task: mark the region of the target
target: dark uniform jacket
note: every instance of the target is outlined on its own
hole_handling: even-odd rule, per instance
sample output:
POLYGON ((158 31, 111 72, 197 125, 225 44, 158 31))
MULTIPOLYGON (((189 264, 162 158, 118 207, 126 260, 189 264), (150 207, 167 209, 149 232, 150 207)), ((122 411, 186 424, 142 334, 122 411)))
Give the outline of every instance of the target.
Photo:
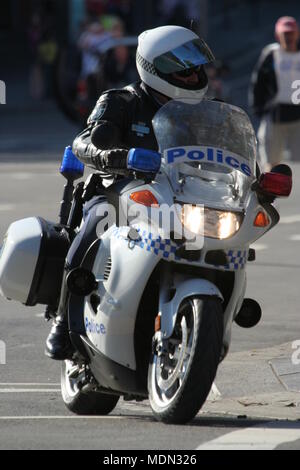
POLYGON ((160 106, 156 100, 150 95, 145 85, 141 82, 137 82, 122 89, 115 89, 104 92, 100 97, 93 111, 88 120, 88 127, 78 135, 73 144, 73 150, 76 156, 84 163, 98 170, 103 178, 103 185, 107 185, 113 182, 116 176, 111 174, 99 165, 99 152, 109 149, 116 149, 145 148, 152 150, 158 150, 158 145, 152 127, 152 120, 160 106))

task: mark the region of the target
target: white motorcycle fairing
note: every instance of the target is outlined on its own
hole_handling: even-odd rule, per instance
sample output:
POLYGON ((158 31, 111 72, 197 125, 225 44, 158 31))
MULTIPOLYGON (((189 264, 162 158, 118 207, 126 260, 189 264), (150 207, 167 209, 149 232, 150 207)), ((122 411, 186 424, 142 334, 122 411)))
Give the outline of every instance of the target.
POLYGON ((206 296, 217 297, 223 302, 223 296, 217 287, 211 282, 204 279, 195 278, 183 280, 180 276, 179 279, 175 279, 174 283, 176 290, 175 295, 170 302, 161 303, 160 307, 161 323, 161 331, 164 339, 171 337, 175 325, 177 313, 181 303, 185 299, 192 296, 206 296))
MULTIPOLYGON (((130 228, 119 229, 112 227, 103 236, 99 251, 95 261, 93 269, 96 279, 101 279, 110 253, 111 259, 111 269, 108 279, 100 282, 98 291, 101 301, 96 315, 88 299, 85 306, 85 324, 88 337, 100 352, 112 360, 132 369, 136 370, 136 362, 133 337, 136 316, 141 298, 148 280, 156 266, 162 258, 133 244, 126 237, 130 228), (120 283, 120 272, 128 274, 125 275, 120 283)), ((188 278, 184 280, 182 275, 176 286, 176 294, 170 302, 161 302, 160 311, 162 318, 162 330, 168 338, 172 333, 178 308, 183 299, 192 295, 200 295, 213 296, 223 299, 221 292, 214 284, 204 279, 198 279, 188 278)), ((160 298, 165 299, 164 291, 160 290, 160 298)))
POLYGON ((96 279, 100 280, 98 293, 101 300, 96 316, 88 299, 85 305, 85 325, 88 337, 100 352, 112 360, 132 370, 136 370, 136 362, 133 337, 138 307, 147 282, 159 260, 156 256, 151 253, 141 250, 136 247, 129 248, 129 241, 125 237, 130 228, 123 230, 122 235, 113 227, 102 236, 101 243, 93 268, 96 279), (107 279, 103 279, 104 272, 109 256, 111 269, 107 279), (126 273, 122 278, 120 283, 120 273, 126 273), (102 325, 102 333, 99 329, 96 325, 102 325))

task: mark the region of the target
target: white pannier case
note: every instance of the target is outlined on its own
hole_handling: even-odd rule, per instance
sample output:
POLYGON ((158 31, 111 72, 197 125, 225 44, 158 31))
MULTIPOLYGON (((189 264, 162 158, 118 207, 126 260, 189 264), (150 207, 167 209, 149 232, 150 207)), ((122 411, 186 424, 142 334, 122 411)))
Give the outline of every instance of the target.
POLYGON ((55 306, 58 300, 62 279, 64 262, 69 248, 69 241, 67 232, 59 225, 49 222, 41 218, 32 217, 17 221, 10 225, 0 251, 0 292, 5 298, 18 301, 28 306, 39 304, 55 306))

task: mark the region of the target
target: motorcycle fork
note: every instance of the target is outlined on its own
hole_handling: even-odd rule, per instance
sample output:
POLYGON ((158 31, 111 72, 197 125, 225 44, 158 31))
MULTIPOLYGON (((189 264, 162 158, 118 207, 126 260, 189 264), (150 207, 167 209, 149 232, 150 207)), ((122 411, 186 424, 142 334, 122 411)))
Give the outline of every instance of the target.
POLYGON ((173 271, 171 268, 171 263, 167 263, 162 264, 162 268, 160 274, 160 280, 159 303, 159 311, 161 315, 163 305, 171 300, 175 292, 174 282, 173 271))
POLYGON ((168 353, 168 345, 169 341, 164 338, 164 334, 161 330, 161 318, 163 310, 163 305, 171 300, 175 292, 174 280, 173 271, 171 268, 171 264, 167 262, 168 263, 164 263, 160 272, 160 279, 159 302, 159 312, 156 318, 155 323, 155 334, 153 340, 152 349, 153 353, 154 351, 160 356, 168 353))

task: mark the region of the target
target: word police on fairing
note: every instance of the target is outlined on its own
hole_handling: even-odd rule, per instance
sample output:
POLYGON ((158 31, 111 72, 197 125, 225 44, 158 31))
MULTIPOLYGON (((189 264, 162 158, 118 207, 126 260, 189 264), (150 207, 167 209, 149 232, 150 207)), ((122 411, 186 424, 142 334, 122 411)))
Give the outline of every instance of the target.
POLYGON ((165 155, 167 164, 171 164, 183 162, 190 162, 195 161, 219 164, 220 165, 229 167, 232 171, 234 169, 241 171, 245 176, 251 177, 252 173, 247 161, 240 156, 232 153, 229 154, 221 149, 209 147, 187 147, 174 148, 167 150, 165 155))

